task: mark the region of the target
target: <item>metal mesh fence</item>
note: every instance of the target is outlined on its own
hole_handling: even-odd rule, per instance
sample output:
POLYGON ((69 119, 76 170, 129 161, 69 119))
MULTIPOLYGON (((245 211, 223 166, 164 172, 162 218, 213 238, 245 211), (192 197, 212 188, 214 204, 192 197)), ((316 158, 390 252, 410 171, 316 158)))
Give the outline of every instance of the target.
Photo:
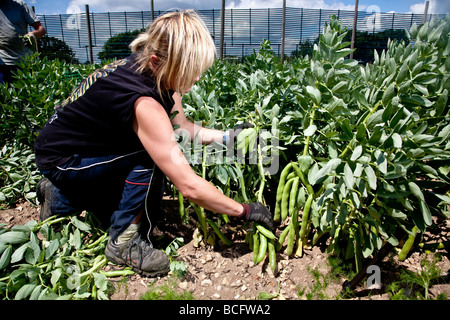
MULTIPOLYGON (((105 42, 113 36, 122 33, 146 28, 152 21, 151 11, 142 11, 138 12, 123 12, 89 13, 90 29, 87 25, 87 12, 82 12, 71 14, 49 15, 38 15, 46 29, 48 36, 57 38, 65 42, 73 51, 79 62, 89 62, 91 49, 94 62, 100 62, 99 54, 103 49, 105 42), (91 38, 92 47, 88 39, 91 38)), ((224 46, 224 57, 241 57, 251 54, 253 50, 257 51, 262 40, 270 40, 273 50, 279 55, 282 41, 282 8, 269 8, 265 9, 225 9, 224 46)), ((285 54, 290 55, 297 50, 301 44, 308 40, 312 42, 320 35, 325 24, 331 15, 336 15, 345 27, 352 28, 354 11, 297 8, 287 7, 286 11, 285 32, 285 54)), ((415 23, 419 25, 423 22, 424 14, 380 13, 359 11, 357 22, 357 30, 372 33, 376 33, 389 29, 408 29, 415 23)), ((204 20, 218 48, 219 48, 221 30, 221 10, 217 9, 197 11, 204 20)), ((426 19, 441 18, 445 15, 427 15, 426 19)), ((154 17, 161 15, 165 11, 154 11, 154 17)))

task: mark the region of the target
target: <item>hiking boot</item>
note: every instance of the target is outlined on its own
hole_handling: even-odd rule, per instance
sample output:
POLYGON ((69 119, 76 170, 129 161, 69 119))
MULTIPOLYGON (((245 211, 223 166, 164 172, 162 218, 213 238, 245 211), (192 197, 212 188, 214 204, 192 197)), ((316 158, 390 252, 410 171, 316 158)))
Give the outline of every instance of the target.
POLYGON ((161 250, 153 248, 152 244, 143 240, 139 232, 137 232, 133 238, 123 243, 118 244, 110 238, 109 239, 105 249, 105 255, 110 262, 120 265, 125 265, 131 268, 138 273, 150 277, 154 277, 166 275, 170 269, 170 262, 168 256, 161 250))
POLYGON ((40 221, 43 221, 53 216, 51 212, 51 190, 52 184, 47 178, 43 178, 45 179, 40 180, 37 186, 36 192, 37 194, 37 198, 40 204, 41 204, 40 213, 40 221))

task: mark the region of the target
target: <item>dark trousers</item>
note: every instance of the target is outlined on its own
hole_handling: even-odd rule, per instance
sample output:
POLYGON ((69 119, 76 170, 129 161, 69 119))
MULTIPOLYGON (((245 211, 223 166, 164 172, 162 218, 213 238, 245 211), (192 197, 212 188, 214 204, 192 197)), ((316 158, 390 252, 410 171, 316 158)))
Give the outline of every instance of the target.
POLYGON ((7 83, 12 81, 12 72, 18 69, 18 66, 16 65, 0 65, 0 85, 6 83, 7 83))
POLYGON ((86 210, 93 213, 102 221, 110 220, 110 236, 115 239, 133 222, 138 214, 144 210, 142 222, 144 228, 151 229, 150 215, 158 213, 162 199, 164 175, 156 166, 145 150, 126 155, 115 155, 100 157, 84 157, 77 155, 63 165, 51 170, 42 172, 53 184, 51 192, 51 210, 53 214, 68 215, 86 210))

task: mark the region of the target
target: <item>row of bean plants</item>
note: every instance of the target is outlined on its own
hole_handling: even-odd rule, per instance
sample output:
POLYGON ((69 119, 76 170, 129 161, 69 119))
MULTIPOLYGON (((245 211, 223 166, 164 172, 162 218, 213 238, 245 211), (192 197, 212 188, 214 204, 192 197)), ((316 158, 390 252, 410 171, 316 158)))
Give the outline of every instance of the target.
MULTIPOLYGON (((199 173, 237 200, 245 202, 261 201, 270 207, 278 226, 270 235, 263 235, 258 228, 249 229, 247 239, 255 255, 255 263, 260 262, 267 249, 271 267, 275 269, 273 247, 290 255, 302 256, 303 250, 323 240, 329 240, 328 252, 354 262, 357 271, 361 269, 363 259, 372 255, 386 242, 398 247, 404 236, 417 237, 433 224, 433 218, 448 218, 450 153, 450 118, 449 114, 450 62, 449 18, 413 27, 408 31, 409 43, 389 41, 388 50, 375 54, 375 62, 363 65, 347 57, 352 51, 343 39, 347 32, 337 20, 331 17, 310 57, 304 57, 281 64, 267 41, 262 43, 259 52, 252 55, 241 66, 218 61, 184 99, 186 111, 191 119, 209 127, 224 129, 243 122, 251 122, 255 127, 242 133, 251 139, 238 138, 236 158, 221 163, 205 160, 214 151, 203 149, 205 157, 199 162, 192 150, 187 152, 199 173), (272 163, 261 165, 266 158, 262 153, 271 155, 272 163), (253 154, 255 159, 239 157, 239 150, 244 154, 253 154), (280 167, 273 173, 274 163, 280 167)), ((227 220, 200 212, 204 220, 216 219, 216 226, 227 220)), ((205 237, 211 237, 204 222, 201 228, 205 237)), ((410 248, 405 246, 402 257, 410 248)))

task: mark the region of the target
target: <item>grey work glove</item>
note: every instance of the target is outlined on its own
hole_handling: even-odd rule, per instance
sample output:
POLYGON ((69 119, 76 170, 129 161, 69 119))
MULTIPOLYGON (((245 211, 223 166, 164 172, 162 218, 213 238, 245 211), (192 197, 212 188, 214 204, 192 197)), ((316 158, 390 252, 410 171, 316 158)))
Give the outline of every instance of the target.
POLYGON ((274 228, 273 216, 269 210, 263 204, 259 202, 247 204, 242 204, 244 208, 244 212, 242 213, 241 217, 248 221, 252 221, 264 224, 269 228, 273 230, 274 228))

